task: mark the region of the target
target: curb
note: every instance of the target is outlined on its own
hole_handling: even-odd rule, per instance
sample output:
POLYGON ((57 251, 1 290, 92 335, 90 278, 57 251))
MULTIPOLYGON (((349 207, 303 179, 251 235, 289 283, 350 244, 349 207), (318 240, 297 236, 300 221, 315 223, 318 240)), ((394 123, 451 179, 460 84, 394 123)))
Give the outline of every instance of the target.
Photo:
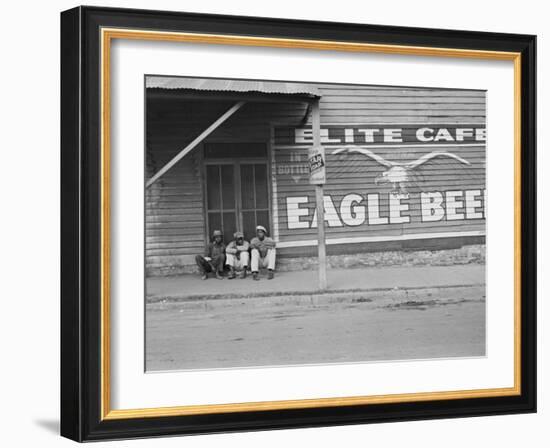
POLYGON ((146 298, 146 305, 163 304, 198 304, 203 305, 207 302, 212 305, 218 302, 221 306, 223 302, 228 304, 247 303, 262 304, 293 303, 298 304, 303 303, 314 304, 318 303, 361 302, 371 302, 375 299, 364 295, 376 295, 380 298, 390 294, 400 296, 405 299, 421 291, 425 294, 432 294, 437 291, 453 289, 468 289, 480 287, 485 287, 485 283, 477 283, 473 284, 467 284, 403 287, 385 287, 356 289, 346 289, 322 291, 295 291, 273 292, 262 292, 246 294, 217 294, 162 296, 151 296, 146 298))

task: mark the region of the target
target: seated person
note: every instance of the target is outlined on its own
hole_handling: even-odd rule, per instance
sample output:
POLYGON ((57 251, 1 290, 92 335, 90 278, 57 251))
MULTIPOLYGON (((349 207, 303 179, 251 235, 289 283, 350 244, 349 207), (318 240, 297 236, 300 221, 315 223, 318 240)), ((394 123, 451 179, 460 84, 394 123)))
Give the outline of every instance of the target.
POLYGON ((257 236, 252 239, 250 244, 252 261, 251 262, 251 268, 254 280, 259 280, 259 266, 268 268, 268 279, 273 279, 275 266, 276 256, 275 241, 267 236, 267 229, 259 224, 256 228, 256 234, 257 236))
POLYGON ((229 243, 226 249, 227 262, 226 262, 230 269, 230 273, 228 279, 234 279, 236 276, 235 270, 241 270, 240 278, 245 278, 249 264, 249 243, 244 240, 244 234, 238 231, 234 233, 234 241, 229 243))
POLYGON ((223 242, 223 233, 219 230, 215 230, 213 233, 212 240, 206 247, 204 255, 196 255, 195 260, 200 272, 202 281, 208 279, 208 273, 215 272, 216 278, 219 279, 223 279, 223 274, 225 258, 225 246, 223 242))

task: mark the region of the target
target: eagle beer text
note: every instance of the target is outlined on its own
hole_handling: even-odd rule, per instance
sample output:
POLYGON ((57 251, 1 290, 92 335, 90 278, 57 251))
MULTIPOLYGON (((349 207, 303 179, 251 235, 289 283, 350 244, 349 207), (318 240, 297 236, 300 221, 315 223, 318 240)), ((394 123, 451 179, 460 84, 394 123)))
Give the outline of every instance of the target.
MULTIPOLYGON (((358 226, 363 225, 408 224, 414 220, 424 223, 435 222, 445 220, 450 221, 484 219, 486 204, 486 190, 474 189, 470 190, 455 190, 424 192, 419 194, 397 193, 393 192, 384 197, 378 193, 371 193, 364 195, 356 193, 346 194, 339 202, 330 195, 324 195, 325 219, 328 227, 358 226)), ((287 225, 289 230, 313 228, 317 227, 317 218, 313 200, 307 196, 294 196, 286 198, 287 225)))

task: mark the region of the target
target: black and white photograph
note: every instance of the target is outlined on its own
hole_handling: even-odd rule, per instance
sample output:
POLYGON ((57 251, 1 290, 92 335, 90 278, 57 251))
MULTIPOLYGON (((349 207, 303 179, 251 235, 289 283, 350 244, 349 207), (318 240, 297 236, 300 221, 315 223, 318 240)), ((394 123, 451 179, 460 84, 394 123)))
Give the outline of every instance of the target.
POLYGON ((409 86, 308 83, 274 80, 202 78, 152 74, 145 76, 145 321, 145 371, 150 372, 199 369, 243 368, 482 357, 486 356, 486 224, 488 196, 486 185, 486 91, 409 86))

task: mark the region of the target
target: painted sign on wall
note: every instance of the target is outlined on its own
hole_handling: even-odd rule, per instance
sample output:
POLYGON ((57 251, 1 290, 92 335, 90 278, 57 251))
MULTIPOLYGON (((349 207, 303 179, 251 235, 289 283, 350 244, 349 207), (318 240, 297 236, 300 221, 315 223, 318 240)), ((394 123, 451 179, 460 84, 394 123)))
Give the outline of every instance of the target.
MULTIPOLYGON (((379 194, 375 193, 366 194, 350 193, 339 199, 329 195, 324 196, 325 219, 329 227, 337 228, 347 226, 355 227, 360 226, 377 226, 389 224, 430 223, 442 221, 476 220, 485 218, 486 190, 456 190, 425 192, 412 196, 408 194, 396 193, 389 193, 383 197, 379 194), (416 208, 421 213, 413 213, 416 208)), ((286 201, 286 209, 288 229, 304 229, 317 227, 317 218, 312 196, 287 196, 286 201)))
MULTIPOLYGON (((386 145, 413 144, 430 144, 484 143, 486 139, 486 129, 484 125, 478 124, 456 126, 456 124, 440 125, 381 124, 364 126, 350 125, 329 125, 321 126, 321 143, 325 145, 350 144, 362 144, 369 145, 382 144, 386 145)), ((312 132, 311 127, 276 127, 274 131, 275 145, 293 145, 312 144, 312 132)))
MULTIPOLYGON (((421 125, 407 124, 399 125, 374 124, 364 125, 322 125, 322 143, 325 148, 326 179, 324 201, 327 239, 359 238, 410 234, 413 238, 462 231, 484 233, 486 213, 485 158, 486 131, 484 125, 421 125)), ((308 148, 312 146, 311 127, 274 127, 274 170, 277 190, 278 236, 283 243, 301 238, 314 240, 317 223, 313 190, 308 181, 308 148)))

